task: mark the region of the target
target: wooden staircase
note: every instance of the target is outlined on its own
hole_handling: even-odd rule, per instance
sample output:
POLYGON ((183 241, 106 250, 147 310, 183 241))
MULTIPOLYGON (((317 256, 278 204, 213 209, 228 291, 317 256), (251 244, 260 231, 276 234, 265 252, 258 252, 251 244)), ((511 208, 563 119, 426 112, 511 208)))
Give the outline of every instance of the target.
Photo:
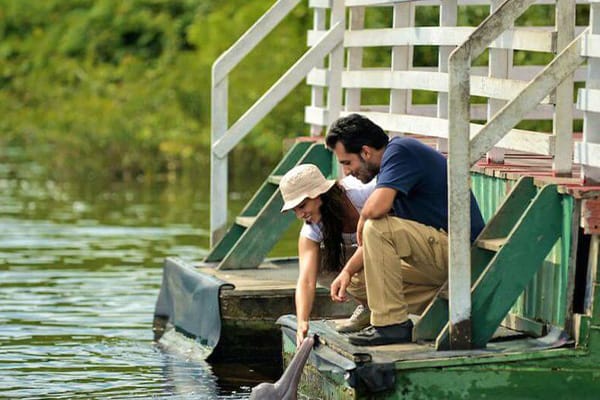
POLYGON ((224 236, 211 250, 204 261, 218 263, 217 269, 248 269, 257 267, 291 224, 295 217, 293 212, 281 214, 283 202, 279 189, 279 183, 282 176, 293 167, 299 164, 311 163, 316 165, 325 176, 330 176, 332 167, 332 154, 323 143, 305 142, 297 142, 288 152, 263 183, 224 236))
MULTIPOLYGON (((483 348, 490 339, 517 299, 531 280, 560 236, 562 216, 561 196, 557 191, 555 185, 546 185, 538 191, 534 185, 532 177, 523 177, 518 181, 497 212, 488 223, 475 242, 471 249, 472 344, 474 348, 483 348)), ((441 350, 449 349, 449 319, 448 300, 438 295, 426 309, 414 329, 414 337, 418 340, 436 340, 436 347, 441 350)))

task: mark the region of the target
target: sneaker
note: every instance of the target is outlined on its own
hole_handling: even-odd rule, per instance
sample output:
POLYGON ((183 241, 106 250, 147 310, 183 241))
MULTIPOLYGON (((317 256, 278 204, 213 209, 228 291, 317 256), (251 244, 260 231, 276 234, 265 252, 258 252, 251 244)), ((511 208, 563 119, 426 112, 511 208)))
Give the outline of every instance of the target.
POLYGON ((371 313, 369 308, 361 304, 359 304, 354 311, 350 317, 350 318, 342 322, 336 324, 336 330, 340 333, 344 333, 357 332, 369 326, 370 322, 370 317, 371 313))
POLYGON ((348 336, 350 344, 360 346, 373 346, 390 344, 407 343, 412 341, 412 335, 413 325, 412 321, 409 319, 403 323, 384 326, 373 326, 366 328, 359 332, 348 336))

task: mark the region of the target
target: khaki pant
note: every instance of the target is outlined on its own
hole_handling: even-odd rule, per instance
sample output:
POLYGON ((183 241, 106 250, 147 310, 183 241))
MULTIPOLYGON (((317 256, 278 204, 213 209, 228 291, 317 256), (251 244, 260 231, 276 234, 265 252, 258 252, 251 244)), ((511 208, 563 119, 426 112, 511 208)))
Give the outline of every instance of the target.
POLYGON ((420 314, 447 280, 448 266, 448 251, 447 234, 441 230, 412 221, 395 217, 388 216, 375 220, 367 220, 363 229, 364 263, 364 276, 368 305, 371 310, 371 325, 382 326, 404 322, 408 317, 408 313, 420 314))
MULTIPOLYGON (((367 306, 367 294, 364 274, 364 270, 361 270, 351 278, 351 282, 347 288, 347 292, 360 303, 367 306)), ((338 273, 330 272, 331 273, 323 272, 319 272, 317 280, 320 285, 329 289, 333 281, 338 275, 338 273)), ((344 246, 345 255, 344 263, 353 255, 356 250, 356 247, 348 246, 344 246)), ((319 271, 324 271, 323 266, 319 271)), ((320 259, 323 259, 322 255, 320 259)))

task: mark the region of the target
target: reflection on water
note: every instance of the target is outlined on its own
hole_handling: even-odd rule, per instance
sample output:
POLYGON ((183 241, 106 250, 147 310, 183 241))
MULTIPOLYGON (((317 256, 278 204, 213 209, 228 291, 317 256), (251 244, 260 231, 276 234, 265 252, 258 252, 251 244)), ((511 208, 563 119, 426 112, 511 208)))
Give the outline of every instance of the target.
POLYGON ((170 254, 189 260, 198 260, 205 254, 208 243, 207 223, 207 183, 180 182, 152 185, 133 183, 116 185, 87 182, 76 184, 59 184, 45 178, 36 166, 28 163, 0 160, 0 354, 1 398, 158 398, 239 399, 248 397, 249 386, 223 389, 200 350, 184 346, 157 346, 152 343, 152 313, 160 285, 162 260, 170 254))

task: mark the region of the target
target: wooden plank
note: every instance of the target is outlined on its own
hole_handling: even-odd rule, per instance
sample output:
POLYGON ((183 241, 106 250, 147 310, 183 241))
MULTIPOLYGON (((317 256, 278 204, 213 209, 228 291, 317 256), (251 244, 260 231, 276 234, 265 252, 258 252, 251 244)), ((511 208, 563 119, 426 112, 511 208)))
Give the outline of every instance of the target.
MULTIPOLYGON (((471 84, 470 91, 471 95, 482 96, 502 100, 511 100, 516 96, 527 86, 528 82, 500 77, 487 77, 471 76, 471 84)), ((540 101, 541 104, 549 104, 552 100, 547 96, 540 101)), ((499 110, 502 107, 494 107, 494 110, 499 110)), ((490 119, 495 113, 495 111, 490 115, 490 119)), ((503 51, 496 49, 494 50, 503 51)))
MULTIPOLYGON (((386 47, 410 45, 415 46, 426 45, 449 46, 457 46, 464 42, 476 29, 472 27, 411 27, 407 28, 393 28, 367 29, 359 31, 346 31, 344 38, 344 47, 386 47)), ((507 31, 489 44, 491 48, 544 52, 553 52, 555 45, 555 36, 553 32, 528 28, 515 28, 507 31)), ((316 44, 324 34, 322 31, 309 30, 308 35, 308 42, 309 46, 316 44)))
MULTIPOLYGON (((494 215, 486 225, 480 234, 478 238, 491 237, 499 235, 507 235, 514 226, 536 193, 532 177, 523 177, 515 184, 494 215)), ((431 340, 435 339, 447 323, 448 319, 448 303, 445 299, 436 298, 423 313, 420 320, 415 325, 414 334, 416 339, 431 340)), ((480 249, 472 245, 471 252, 471 282, 476 282, 482 272, 495 255, 491 252, 480 249)))
POLYGON ((327 109, 323 107, 310 106, 306 106, 305 108, 304 121, 309 124, 319 125, 323 126, 327 126, 327 122, 329 118, 328 115, 329 114, 327 109))
POLYGON ((594 34, 590 33, 590 34, 584 36, 581 41, 581 55, 587 57, 591 57, 600 58, 600 34, 594 34))
MULTIPOLYGON (((401 3, 393 5, 393 20, 392 24, 394 29, 398 28, 409 27, 414 24, 414 8, 413 3, 401 3)), ((392 46, 391 63, 391 72, 404 70, 408 70, 412 64, 412 46, 392 46)), ((390 113, 405 114, 409 105, 412 103, 412 92, 404 89, 393 89, 390 91, 389 110, 390 113)), ((402 134, 404 132, 396 131, 389 132, 392 136, 402 134)))
POLYGON ((492 41, 508 31, 516 19, 524 13, 535 0, 513 0, 511 1, 502 3, 495 12, 491 15, 478 26, 469 37, 468 41, 461 44, 454 54, 460 51, 464 51, 468 53, 468 57, 452 57, 458 62, 463 63, 462 67, 469 67, 470 61, 483 53, 492 41))
POLYGON ((241 225, 233 224, 227 231, 219 241, 211 247, 209 254, 205 257, 204 262, 218 262, 222 260, 227 254, 239 239, 246 229, 245 227, 241 225))
POLYGON ((267 182, 268 182, 275 185, 279 185, 282 178, 282 175, 271 175, 267 178, 267 182))
MULTIPOLYGON (((280 213, 283 204, 283 200, 278 189, 271 196, 264 204, 260 211, 255 214, 258 218, 244 231, 219 264, 218 268, 224 270, 246 268, 254 268, 260 264, 268 253, 295 219, 294 213, 280 213)), ((314 143, 296 163, 312 163, 318 166, 325 176, 329 176, 332 170, 331 152, 321 143, 314 143)))
MULTIPOLYGON (((589 34, 583 39, 582 50, 582 54, 600 54, 600 3, 592 3, 590 6, 590 23, 589 34)), ((585 112, 584 115, 583 143, 595 143, 600 144, 600 114, 592 112, 585 112)), ((588 71, 585 85, 587 89, 595 90, 600 88, 600 58, 596 57, 589 57, 588 62, 588 71)), ((585 183, 600 184, 600 168, 591 165, 592 160, 588 160, 590 161, 583 164, 581 170, 581 175, 585 183)), ((587 150, 584 146, 582 153, 587 152, 587 150)))
MULTIPOLYGON (((315 8, 313 14, 313 28, 316 30, 320 30, 325 31, 327 24, 327 9, 323 8, 315 8)), ((311 89, 311 106, 320 107, 324 106, 325 85, 314 85, 311 89)), ((310 132, 311 136, 320 136, 322 133, 324 125, 311 124, 310 132)), ((310 71, 325 71, 327 74, 327 70, 323 68, 324 66, 324 60, 320 60, 316 62, 314 68, 310 71)))
POLYGON ((221 54, 217 60, 213 63, 212 70, 212 82, 215 83, 219 82, 227 76, 231 70, 275 28, 298 4, 301 0, 279 0, 256 21, 228 50, 221 54))
MULTIPOLYGON (((409 84, 402 82, 402 79, 418 79, 419 82, 429 79, 443 79, 435 77, 440 71, 430 67, 411 67, 408 73, 418 72, 423 73, 429 73, 432 75, 400 75, 400 77, 385 77, 389 70, 382 68, 364 68, 360 71, 367 76, 359 79, 365 79, 369 82, 379 76, 383 76, 382 80, 385 82, 393 82, 388 84, 376 82, 372 84, 375 89, 377 86, 386 87, 402 88, 409 84), (373 79, 368 75, 372 73, 374 77, 373 79)), ((519 90, 511 86, 520 85, 519 82, 526 82, 531 80, 542 70, 544 66, 526 65, 528 66, 512 66, 509 72, 508 81, 497 81, 498 85, 506 84, 513 94, 509 96, 503 95, 498 90, 494 88, 497 98, 511 98, 515 96, 514 90, 519 90)), ((481 91, 485 90, 484 85, 488 83, 487 78, 487 68, 474 66, 471 69, 471 85, 477 85, 481 88, 473 88, 471 93, 478 95, 473 90, 477 90, 481 91), (474 79, 474 77, 480 78, 482 79, 474 79)), ((307 84, 312 85, 316 85, 325 87, 328 83, 328 71, 323 68, 315 68, 307 75, 307 84)), ((357 87, 361 85, 352 71, 344 71, 342 81, 343 87, 357 87)), ((574 75, 575 82, 585 82, 587 71, 585 67, 581 66, 575 70, 574 75)), ((438 82, 435 84, 438 89, 430 89, 440 91, 447 91, 447 78, 443 78, 444 82, 438 82)), ((488 82, 495 85, 495 81, 492 79, 488 82)), ((541 102, 549 102, 549 100, 545 99, 541 102)))
MULTIPOLYGON (((245 231, 246 226, 233 224, 224 234, 211 248, 205 259, 208 262, 216 262, 222 260, 237 242, 245 231)), ((277 187, 266 181, 259 188, 245 206, 240 215, 242 217, 253 217, 257 215, 264 205, 275 192, 277 187)), ((283 174, 293 167, 298 161, 307 151, 312 144, 308 142, 297 142, 286 154, 274 169, 273 174, 283 174)))
POLYGON ((320 8, 327 9, 331 8, 331 0, 309 0, 309 7, 314 8, 320 8))
POLYGON ((475 138, 471 142, 470 161, 471 165, 478 161, 489 149, 503 137, 506 132, 520 121, 526 111, 531 109, 566 77, 572 73, 584 60, 579 54, 578 50, 580 38, 574 41, 545 68, 517 97, 510 102, 488 122, 475 138))
POLYGON ((334 28, 330 30, 338 29, 342 32, 336 32, 337 43, 331 49, 329 56, 329 87, 327 91, 327 97, 328 119, 326 126, 329 127, 339 116, 340 111, 342 110, 343 92, 341 85, 341 76, 344 65, 344 51, 343 38, 344 34, 343 30, 345 26, 345 11, 344 0, 333 0, 330 17, 330 26, 334 28))
POLYGON ((507 240, 507 238, 503 237, 505 238, 485 239, 477 239, 476 244, 479 248, 496 252, 500 250, 503 247, 507 240))
POLYGON ((504 319, 500 325, 506 327, 515 331, 522 332, 534 337, 539 337, 543 336, 547 334, 548 329, 547 325, 531 319, 527 318, 511 313, 509 313, 504 319))
POLYGON ((237 224, 246 228, 247 228, 253 225, 257 218, 258 217, 242 216, 237 216, 235 220, 236 224, 237 224))
MULTIPOLYGON (((490 48, 488 65, 489 71, 489 78, 494 79, 499 78, 506 79, 512 64, 512 51, 508 51, 503 49, 490 48)), ((487 105, 487 111, 486 120, 490 120, 495 114, 498 111, 504 106, 506 102, 496 96, 487 96, 493 98, 488 98, 487 105)), ((494 147, 486 153, 486 161, 494 163, 503 163, 505 150, 499 147, 494 147)), ((490 15, 499 7, 503 0, 492 0, 490 10, 490 15)), ((473 85, 471 82, 471 93, 473 93, 473 85)))
MULTIPOLYGON (((539 105, 534 109, 525 114, 524 119, 531 120, 552 120, 554 113, 554 104, 545 104, 543 105, 539 105)), ((408 109, 407 114, 430 117, 437 117, 437 106, 433 104, 413 104, 408 109)), ((471 104, 470 110, 471 120, 486 120, 487 116, 487 104, 471 104)), ((574 109, 573 112, 574 118, 581 119, 583 116, 583 112, 574 109)), ((374 106, 369 106, 370 110, 374 110, 374 106)), ((572 107, 576 107, 574 103, 572 107)), ((548 132, 549 136, 552 132, 548 132)))
POLYGON ((579 163, 583 165, 600 168, 600 144, 596 143, 575 143, 575 149, 574 156, 575 162, 579 163))
POLYGON ((579 88, 577 96, 577 108, 583 111, 589 111, 593 112, 600 113, 600 89, 593 89, 579 88))
MULTIPOLYGON (((554 185, 546 185, 538 194, 519 221, 518 225, 512 231, 508 241, 492 260, 490 264, 475 283, 472 290, 473 346, 477 348, 484 347, 500 323, 541 265, 546 256, 558 239, 562 231, 562 215, 561 199, 554 185)), ((449 344, 448 330, 444 329, 437 340, 438 349, 448 348, 449 344)))
MULTIPOLYGON (((365 69, 357 71, 345 71, 342 76, 342 87, 347 88, 368 88, 413 89, 434 91, 446 93, 448 89, 448 76, 446 72, 422 71, 413 70, 392 72, 379 69, 365 69)), ((510 100, 526 87, 528 83, 520 80, 478 76, 471 76, 470 95, 489 97, 504 100, 510 100)), ((548 96, 539 101, 543 104, 548 104, 552 101, 548 96)), ((322 75, 314 75, 314 82, 318 78, 323 79, 322 75)))
POLYGON ((447 92, 448 82, 447 74, 431 71, 394 71, 378 69, 364 69, 359 71, 348 71, 343 74, 342 81, 342 85, 346 88, 386 88, 398 90, 414 89, 447 92))
POLYGON ((471 218, 469 206, 470 201, 469 150, 469 102, 464 100, 469 98, 469 70, 462 65, 470 62, 471 54, 460 47, 452 53, 449 63, 449 79, 448 108, 449 116, 455 117, 448 120, 448 189, 448 246, 449 254, 448 258, 449 314, 449 347, 454 350, 471 348, 471 267, 470 248, 471 218))
MULTIPOLYGON (((448 314, 448 300, 438 296, 429 305, 422 314, 420 319, 415 323, 415 327, 413 333, 415 340, 434 340, 444 328, 447 324, 449 319, 448 314)), ((471 249, 471 282, 475 282, 495 254, 478 248, 474 246, 471 249)))
MULTIPOLYGON (((228 183, 228 162, 227 158, 220 157, 211 151, 210 192, 210 246, 213 247, 218 243, 225 234, 227 225, 228 183)), ((211 145, 222 138, 227 130, 228 122, 228 79, 224 78, 218 82, 213 82, 211 89, 211 145)))
POLYGON ((283 201, 279 192, 275 192, 260 212, 260 218, 256 220, 254 224, 244 231, 240 238, 223 259, 220 263, 218 268, 224 270, 230 269, 255 268, 261 263, 266 255, 277 241, 281 235, 293 222, 295 217, 293 213, 280 213, 283 201))
MULTIPOLYGON (((393 3, 408 0, 346 0, 347 6, 374 6, 389 7, 393 3)), ((473 6, 482 5, 486 6, 490 5, 490 0, 459 0, 457 5, 466 6, 473 6)), ((418 6, 438 6, 443 2, 440 0, 416 0, 418 1, 411 0, 418 6)), ((555 0, 538 0, 534 3, 537 5, 541 5, 545 4, 550 5, 555 5, 555 0)), ((585 4, 593 2, 597 0, 578 0, 576 4, 585 4)), ((331 0, 310 0, 319 3, 330 1, 331 0)))
MULTIPOLYGON (((350 17, 349 28, 351 31, 356 30, 360 30, 364 28, 365 11, 364 7, 353 7, 349 9, 350 17)), ((346 100, 345 101, 345 106, 346 110, 355 111, 359 111, 361 102, 361 88, 352 88, 345 91, 346 100)), ((353 48, 347 50, 347 69, 351 71, 362 68, 363 48, 353 48)), ((341 84, 343 87, 343 75, 346 71, 341 71, 342 76, 341 78, 342 82, 341 84)))
MULTIPOLYGON (((440 9, 439 26, 457 26, 457 21, 458 9, 457 0, 446 0, 440 3, 440 9)), ((447 73, 448 69, 448 61, 451 53, 455 48, 452 46, 440 46, 438 50, 438 71, 442 73, 447 73)), ((437 100, 436 117, 441 118, 448 118, 448 93, 438 93, 437 100)), ((437 141, 437 151, 447 152, 448 148, 448 144, 447 139, 439 138, 437 141)))
MULTIPOLYGON (((326 87, 328 84, 328 70, 320 67, 314 67, 308 74, 306 79, 306 83, 311 86, 326 87)), ((313 102, 311 102, 311 105, 317 105, 313 102)))
POLYGON ((530 204, 532 199, 536 196, 537 190, 534 184, 533 178, 529 176, 524 176, 519 179, 508 194, 501 203, 495 213, 485 227, 477 239, 488 239, 508 236, 511 231, 518 222, 521 217, 530 204))
MULTIPOLYGON (((556 175, 563 176, 571 175, 573 152, 572 140, 573 126, 573 97, 574 93, 573 80, 573 73, 564 79, 556 88, 554 94, 556 101, 556 109, 553 119, 553 133, 556 138, 556 147, 555 156, 553 162, 553 170, 556 175)), ((557 4, 555 8, 555 23, 557 34, 557 42, 556 40, 557 51, 560 52, 568 46, 575 36, 575 18, 576 0, 557 0, 557 4)))
POLYGON ((212 148, 214 153, 219 157, 223 157, 231 151, 267 113, 271 111, 306 75, 315 65, 338 46, 343 37, 343 25, 339 23, 330 29, 326 35, 322 37, 321 41, 311 48, 285 73, 278 80, 260 99, 237 120, 223 136, 213 144, 212 148))
POLYGON ((533 27, 527 27, 525 28, 513 28, 508 30, 495 40, 490 43, 489 47, 493 48, 511 50, 518 50, 554 53, 556 50, 556 33, 545 29, 536 29, 533 27))
MULTIPOLYGON (((363 111, 363 114, 379 125, 385 130, 392 131, 401 131, 414 134, 445 138, 448 138, 448 129, 447 120, 443 119, 429 117, 410 115, 396 115, 384 113, 363 111)), ((547 134, 538 132, 513 129, 496 145, 503 148, 547 155, 553 154, 554 148, 553 136, 547 134)), ((469 124, 472 138, 482 129, 482 125, 478 124, 469 124)), ((349 113, 341 113, 346 116, 349 113)))

